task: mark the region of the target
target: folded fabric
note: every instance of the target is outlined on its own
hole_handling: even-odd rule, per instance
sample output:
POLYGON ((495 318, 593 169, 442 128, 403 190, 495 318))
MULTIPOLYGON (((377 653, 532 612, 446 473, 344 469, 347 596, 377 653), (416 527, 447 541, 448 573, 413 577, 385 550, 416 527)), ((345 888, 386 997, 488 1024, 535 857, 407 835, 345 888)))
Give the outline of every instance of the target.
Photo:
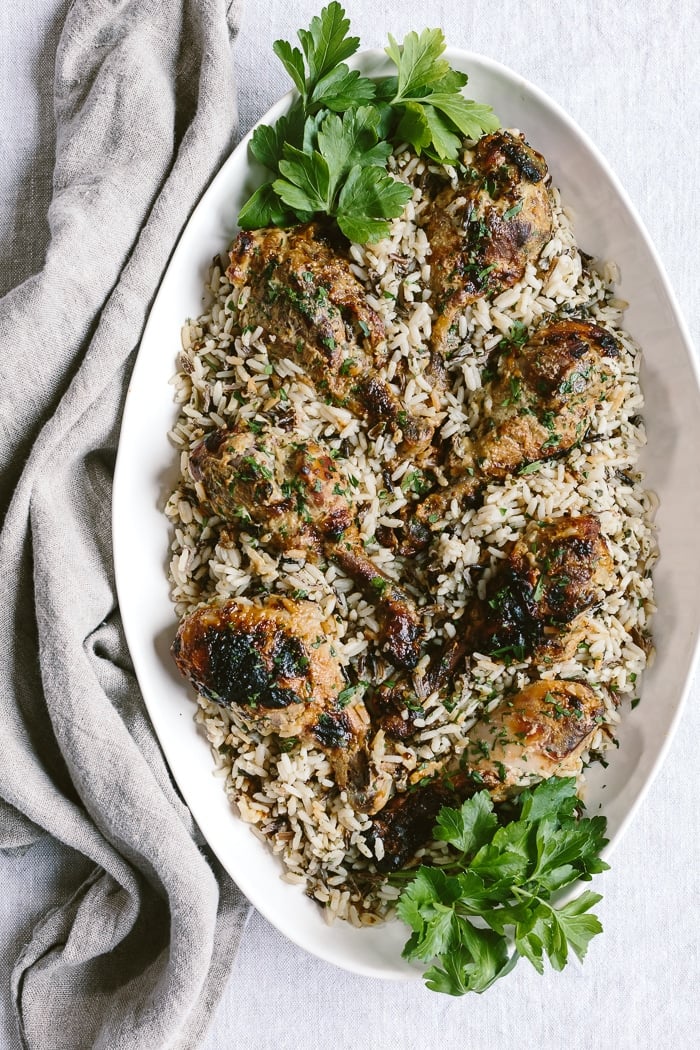
POLYGON ((51 238, 43 270, 0 300, 4 347, 0 407, 0 513, 0 566, 5 589, 0 607, 3 757, 0 766, 0 846, 17 848, 46 832, 74 851, 76 880, 73 896, 39 923, 14 967, 12 985, 21 1038, 32 1050, 196 1047, 235 957, 248 910, 245 900, 206 849, 169 775, 139 694, 121 629, 111 562, 111 482, 123 398, 147 312, 182 225, 229 148, 235 128, 235 85, 231 45, 239 23, 238 5, 221 0, 76 0, 69 10, 58 46, 55 82, 56 157, 49 220, 51 238))

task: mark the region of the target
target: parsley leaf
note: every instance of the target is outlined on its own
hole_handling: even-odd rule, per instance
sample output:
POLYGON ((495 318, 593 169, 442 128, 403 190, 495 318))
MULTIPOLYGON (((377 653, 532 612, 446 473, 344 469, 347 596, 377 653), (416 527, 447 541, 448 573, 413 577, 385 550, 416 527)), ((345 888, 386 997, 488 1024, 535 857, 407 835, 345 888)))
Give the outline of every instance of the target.
POLYGON ((332 111, 343 112, 352 106, 369 102, 375 97, 375 87, 373 82, 355 70, 352 71, 343 63, 323 77, 315 87, 310 97, 309 106, 311 113, 317 108, 322 106, 332 111))
POLYGON ((273 181, 272 188, 286 204, 294 210, 311 212, 326 211, 330 208, 331 182, 329 167, 324 157, 316 151, 307 153, 286 144, 284 151, 284 159, 279 162, 280 178, 273 181))
POLYGON ((372 107, 368 106, 349 111, 341 117, 331 113, 326 116, 319 128, 317 136, 318 149, 326 159, 334 179, 338 182, 345 177, 355 165, 385 167, 392 146, 386 142, 379 142, 379 112, 372 107))
POLYGON ((309 69, 311 82, 316 83, 327 73, 344 60, 356 52, 360 43, 359 38, 346 36, 351 24, 345 17, 345 12, 340 4, 335 0, 323 9, 320 15, 312 18, 309 30, 299 30, 298 34, 309 69))
POLYGON ((499 124, 490 108, 468 100, 461 94, 467 75, 451 69, 443 55, 445 42, 441 29, 409 33, 400 45, 390 36, 387 52, 397 68, 397 76, 373 80, 348 67, 345 61, 358 50, 359 38, 349 35, 350 24, 338 0, 333 0, 297 34, 301 47, 279 39, 272 48, 294 83, 298 96, 287 113, 270 126, 261 124, 251 137, 250 153, 275 178, 256 190, 240 211, 239 224, 243 229, 307 222, 317 214, 334 218, 342 233, 354 241, 377 241, 389 234, 389 220, 399 216, 411 195, 409 187, 396 181, 385 169, 394 144, 403 141, 439 160, 455 160, 465 135, 476 137, 499 124))
POLYGON ((594 936, 602 931, 602 925, 595 915, 587 914, 602 898, 600 894, 587 891, 558 910, 557 916, 566 938, 580 961, 584 959, 590 940, 594 936))
POLYGON ((450 73, 449 64, 445 58, 440 58, 446 47, 443 31, 439 29, 426 29, 419 35, 415 32, 408 33, 401 46, 389 33, 389 44, 385 51, 397 67, 398 79, 395 101, 399 102, 411 97, 423 90, 430 88, 431 84, 441 79, 450 73))
POLYGON ((371 107, 361 107, 339 116, 329 112, 320 123, 315 134, 316 148, 302 151, 288 145, 283 147, 283 158, 279 163, 280 177, 273 182, 272 189, 284 205, 298 213, 322 213, 335 217, 342 232, 351 240, 362 242, 378 240, 387 235, 389 227, 387 220, 399 216, 412 193, 411 188, 397 181, 383 169, 391 146, 379 141, 379 114, 371 107))
POLYGON ((488 793, 482 792, 463 804, 460 810, 444 807, 439 814, 434 834, 437 840, 446 841, 464 854, 474 853, 483 845, 490 840, 498 825, 488 793))
POLYGON ((289 113, 281 116, 272 126, 266 125, 261 125, 256 128, 250 141, 250 150, 254 157, 263 165, 276 173, 280 170, 278 166, 285 142, 298 148, 302 147, 305 123, 303 110, 300 104, 293 106, 289 113))
POLYGON ((538 461, 534 461, 518 469, 517 474, 521 476, 529 475, 538 471, 543 464, 539 459, 538 461))
POLYGON ((457 996, 470 991, 482 992, 512 969, 520 956, 528 959, 538 972, 543 973, 545 957, 556 971, 565 967, 571 950, 583 960, 591 939, 603 929, 591 910, 602 897, 587 890, 561 907, 550 902, 553 894, 565 886, 608 867, 598 856, 605 843, 605 819, 575 816, 580 805, 574 778, 553 778, 520 795, 516 818, 501 826, 488 791, 481 791, 457 808, 443 807, 433 835, 458 850, 458 858, 439 867, 421 866, 399 896, 397 914, 413 931, 403 951, 405 958, 436 962, 424 974, 428 989, 457 996))
POLYGON ((340 195, 336 216, 340 229, 349 239, 361 243, 378 241, 389 234, 389 219, 399 215, 412 195, 410 187, 393 179, 389 174, 376 168, 362 168, 356 166, 351 169, 340 195))
MULTIPOLYGON (((446 59, 442 57, 446 45, 442 29, 426 29, 419 35, 414 32, 408 34, 400 46, 390 34, 386 52, 397 68, 398 76, 390 82, 395 89, 393 97, 385 98, 389 105, 401 113, 396 133, 396 138, 409 142, 419 154, 424 151, 440 160, 456 160, 461 143, 461 135, 477 139, 482 133, 494 131, 500 124, 491 107, 464 98, 461 88, 469 81, 466 75, 451 69, 446 59)), ((384 99, 388 94, 386 86, 380 96, 384 99)))
POLYGON ((441 112, 465 137, 477 139, 484 133, 496 130, 499 125, 498 119, 489 106, 466 99, 461 93, 454 93, 448 94, 434 90, 429 96, 430 105, 441 112))
POLYGON ((273 51, 283 64, 286 70, 294 82, 297 89, 302 97, 306 99, 306 80, 304 64, 304 59, 301 52, 298 48, 292 46, 288 41, 278 40, 273 43, 273 51))

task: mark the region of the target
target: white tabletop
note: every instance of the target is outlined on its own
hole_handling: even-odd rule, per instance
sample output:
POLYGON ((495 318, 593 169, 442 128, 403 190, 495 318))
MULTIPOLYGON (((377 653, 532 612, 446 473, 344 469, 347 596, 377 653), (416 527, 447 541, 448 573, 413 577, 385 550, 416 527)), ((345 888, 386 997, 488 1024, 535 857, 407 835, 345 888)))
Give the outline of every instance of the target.
MULTIPOLYGON (((597 910, 606 932, 593 941, 585 964, 539 977, 525 962, 484 996, 455 1000, 429 993, 416 983, 384 983, 348 974, 304 954, 254 913, 222 1001, 214 1015, 205 1050, 236 1045, 251 1050, 299 1050, 367 1048, 505 1050, 510 1047, 555 1050, 700 1047, 700 824, 697 785, 700 679, 696 679, 671 751, 639 814, 614 853, 611 871, 596 879, 595 888, 605 895, 597 910)), ((388 31, 400 38, 407 30, 442 24, 450 44, 484 53, 510 66, 552 95, 594 139, 628 190, 656 244, 696 341, 700 323, 698 236, 700 18, 695 0, 660 6, 650 0, 516 0, 456 2, 425 0, 412 11, 398 0, 356 0, 346 5, 364 46, 383 45, 388 31)), ((23 0, 8 0, 0 6, 0 192, 13 171, 27 171, 14 222, 20 225, 22 208, 46 208, 50 194, 51 170, 29 165, 37 149, 38 112, 50 105, 52 57, 42 51, 47 29, 64 16, 68 0, 33 0, 34 21, 20 16, 23 0)), ((246 130, 289 85, 271 50, 273 39, 290 36, 322 6, 321 0, 269 0, 265 5, 245 0, 244 21, 235 52, 239 70, 241 130, 246 130)), ((0 860, 3 890, 0 899, 0 967, 5 967, 53 894, 60 894, 64 852, 41 842, 21 857, 0 860)), ((4 977, 0 1016, 0 1047, 15 1047, 4 977)), ((0 276, 15 248, 10 214, 4 214, 0 276)), ((41 265, 43 245, 37 244, 24 260, 28 274, 41 265)))

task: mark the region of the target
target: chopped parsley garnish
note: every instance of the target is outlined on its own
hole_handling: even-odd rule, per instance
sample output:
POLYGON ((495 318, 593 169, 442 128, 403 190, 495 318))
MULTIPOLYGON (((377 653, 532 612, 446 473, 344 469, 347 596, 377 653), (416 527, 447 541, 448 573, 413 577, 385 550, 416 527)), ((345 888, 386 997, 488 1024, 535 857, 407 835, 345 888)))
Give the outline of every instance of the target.
POLYGON ((404 493, 411 492, 421 495, 429 491, 430 485, 421 469, 416 469, 405 474, 401 481, 401 488, 404 493))
POLYGON ((513 218, 520 213, 523 207, 524 202, 521 200, 503 213, 503 219, 507 221, 513 218))
POLYGON ((521 321, 514 321, 507 334, 499 343, 499 348, 503 349, 509 344, 516 346, 521 346, 527 341, 528 333, 527 327, 521 321))
POLYGON ((542 465, 542 461, 535 461, 520 468, 516 473, 521 476, 528 475, 537 472, 543 464, 542 465))

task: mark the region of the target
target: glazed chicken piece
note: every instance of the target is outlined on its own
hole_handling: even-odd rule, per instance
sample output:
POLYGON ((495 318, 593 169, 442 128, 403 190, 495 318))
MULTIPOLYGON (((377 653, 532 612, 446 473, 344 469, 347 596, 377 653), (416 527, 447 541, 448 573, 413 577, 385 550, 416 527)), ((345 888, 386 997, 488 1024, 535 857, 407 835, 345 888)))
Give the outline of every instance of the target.
POLYGON ((479 139, 474 151, 473 166, 455 187, 449 185, 439 190, 424 213, 424 228, 431 247, 431 284, 433 296, 432 348, 444 358, 459 341, 452 329, 457 315, 479 298, 498 294, 522 279, 528 262, 535 261, 552 234, 552 212, 545 181, 547 167, 543 157, 530 147, 523 138, 503 130, 479 139))
POLYGON ((392 388, 375 374, 386 359, 385 329, 381 318, 368 304, 365 290, 350 270, 349 263, 320 224, 310 223, 286 229, 270 228, 240 232, 233 245, 227 275, 235 289, 247 288, 249 293, 239 311, 241 326, 261 326, 273 337, 268 344, 269 355, 294 360, 302 366, 320 395, 364 418, 367 414, 374 422, 385 421, 401 429, 404 449, 417 453, 431 444, 433 427, 407 413, 392 388))
POLYGON ((503 802, 523 789, 554 776, 576 776, 581 770, 583 753, 588 749, 604 715, 604 703, 598 694, 586 683, 560 680, 541 680, 533 683, 483 716, 470 730, 468 745, 461 757, 461 767, 455 771, 445 771, 430 783, 394 797, 374 819, 366 838, 374 852, 380 839, 384 854, 376 862, 380 872, 396 871, 405 866, 419 848, 430 841, 438 813, 443 806, 455 806, 480 790, 487 789, 496 802, 503 802))
POLYGON ((530 656, 538 663, 569 659, 578 647, 585 629, 584 613, 600 601, 615 584, 613 560, 601 532, 600 522, 593 514, 576 517, 566 516, 553 520, 531 522, 487 583, 484 601, 474 600, 468 611, 467 641, 470 650, 517 660, 530 656))
POLYGON ((223 706, 241 706, 250 722, 262 721, 272 726, 283 738, 297 737, 328 752, 338 786, 346 790, 355 808, 371 812, 385 802, 391 779, 371 776, 367 745, 368 715, 361 701, 342 702, 347 690, 342 661, 336 650, 337 631, 334 618, 326 619, 314 603, 269 595, 262 603, 248 604, 234 598, 221 605, 204 605, 182 620, 171 652, 179 669, 201 695, 223 706))
POLYGON ((547 664, 571 658, 585 636, 586 624, 585 614, 615 586, 614 563, 602 534, 599 521, 593 514, 531 522, 486 584, 484 599, 473 598, 459 623, 457 636, 436 653, 423 677, 400 676, 379 687, 366 701, 374 723, 393 739, 405 739, 415 731, 414 720, 422 715, 422 702, 434 692, 449 691, 450 683, 468 654, 476 652, 512 662, 532 658, 534 662, 547 664))
POLYGON ((617 343, 609 332, 589 322, 563 319, 540 329, 523 347, 511 346, 500 359, 497 377, 484 388, 484 401, 476 428, 471 433, 454 438, 445 463, 445 473, 453 482, 431 494, 419 504, 404 529, 399 548, 401 553, 410 554, 428 545, 431 527, 443 518, 453 499, 462 505, 475 499, 481 487, 492 479, 502 480, 525 464, 561 455, 583 439, 596 404, 610 392, 613 377, 605 362, 617 356, 617 343))
POLYGON ((211 509, 225 520, 257 525, 261 545, 280 551, 300 550, 307 556, 325 556, 340 565, 364 589, 376 607, 381 624, 383 648, 393 663, 401 667, 414 668, 419 658, 423 628, 415 605, 406 593, 365 555, 349 502, 351 487, 328 450, 308 439, 292 434, 281 435, 271 427, 263 427, 260 432, 223 429, 212 432, 190 454, 190 473, 201 484, 211 509))

